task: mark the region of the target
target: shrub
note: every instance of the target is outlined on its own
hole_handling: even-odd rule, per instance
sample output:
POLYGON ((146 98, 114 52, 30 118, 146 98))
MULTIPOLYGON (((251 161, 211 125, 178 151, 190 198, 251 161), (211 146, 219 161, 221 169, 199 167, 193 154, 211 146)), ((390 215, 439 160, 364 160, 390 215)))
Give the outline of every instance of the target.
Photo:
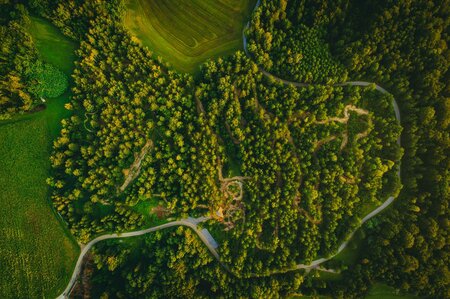
POLYGON ((29 91, 38 97, 48 98, 52 98, 60 96, 66 89, 68 85, 68 81, 66 75, 61 71, 54 66, 50 64, 44 63, 39 60, 32 64, 28 71, 28 79, 29 91))

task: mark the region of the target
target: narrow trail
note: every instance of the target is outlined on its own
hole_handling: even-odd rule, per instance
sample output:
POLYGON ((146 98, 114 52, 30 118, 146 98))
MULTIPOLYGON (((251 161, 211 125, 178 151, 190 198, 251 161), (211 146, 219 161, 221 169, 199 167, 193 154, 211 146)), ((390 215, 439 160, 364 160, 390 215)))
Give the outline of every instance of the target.
POLYGON ((135 155, 135 160, 126 172, 124 183, 118 188, 119 194, 123 192, 132 181, 138 177, 141 169, 141 165, 142 161, 145 157, 150 149, 153 148, 153 142, 150 138, 143 147, 140 152, 140 153, 135 155))
MULTIPOLYGON (((342 243, 334 254, 328 257, 315 260, 308 264, 298 264, 293 268, 274 271, 269 274, 271 274, 287 272, 300 269, 310 269, 315 268, 320 270, 319 265, 333 258, 345 249, 355 233, 363 224, 381 212, 393 202, 395 198, 391 196, 378 207, 363 218, 358 226, 351 232, 347 238, 347 240, 342 243)), ((333 86, 356 86, 367 87, 373 85, 375 89, 383 94, 390 94, 388 91, 375 83, 363 81, 349 81, 335 84, 333 86)), ((292 85, 298 87, 306 87, 314 84, 290 81, 280 78, 264 70, 262 67, 258 66, 259 71, 263 73, 267 77, 286 85, 292 85)), ((247 48, 247 38, 244 32, 249 28, 250 22, 249 20, 243 30, 243 46, 246 54, 250 59, 251 56, 247 48)), ((394 98, 392 102, 397 121, 401 123, 400 111, 397 103, 394 98)), ((351 109, 360 114, 366 114, 366 111, 355 107, 357 110, 351 109)), ((258 0, 253 11, 254 11, 260 6, 260 0, 258 0)), ((397 175, 401 180, 401 171, 399 166, 397 173, 397 175)), ((401 135, 397 140, 398 145, 401 145, 401 135)), ((349 112, 345 111, 346 115, 349 112)), ((329 269, 327 269, 333 271, 335 270, 329 269)), ((334 119, 339 121, 338 119, 334 119)))
POLYGON ((84 246, 83 246, 70 280, 65 290, 56 298, 61 299, 68 298, 80 272, 84 257, 91 248, 96 244, 102 241, 111 239, 126 238, 145 235, 146 234, 157 231, 176 226, 185 226, 190 228, 195 231, 202 241, 207 247, 213 256, 219 261, 220 258, 216 250, 217 246, 213 240, 210 240, 210 236, 203 230, 199 230, 197 227, 198 224, 210 219, 206 217, 201 217, 199 218, 189 218, 171 222, 161 225, 138 231, 122 233, 120 234, 116 233, 103 235, 92 240, 84 246))
POLYGON ((88 128, 86 125, 89 121, 89 119, 88 115, 95 115, 96 112, 85 112, 84 114, 85 120, 84 118, 83 124, 84 128, 89 132, 91 133, 95 132, 93 130, 88 128))
MULTIPOLYGON (((67 298, 79 274, 82 265, 83 259, 87 252, 96 244, 104 240, 112 239, 125 238, 144 235, 149 233, 176 226, 185 226, 194 230, 212 254, 222 265, 225 269, 229 270, 227 266, 221 263, 219 254, 216 249, 217 245, 214 239, 204 230, 199 230, 197 227, 198 224, 210 219, 206 217, 189 218, 171 222, 159 226, 148 228, 143 230, 118 234, 116 233, 103 235, 98 237, 91 241, 83 247, 78 259, 70 280, 65 290, 56 298, 61 299, 67 298)), ((346 240, 342 243, 334 254, 328 257, 315 260, 308 264, 298 264, 292 268, 282 269, 270 272, 269 275, 304 269, 308 270, 315 269, 328 272, 337 273, 337 271, 332 269, 325 269, 318 266, 323 263, 332 259, 346 248, 356 231, 366 222, 381 212, 391 204, 395 198, 391 196, 386 201, 363 218, 360 223, 349 235, 346 240)), ((334 86, 357 86, 366 87, 374 84, 376 90, 384 94, 390 94, 388 91, 375 83, 362 81, 350 81, 336 84, 334 86)), ((259 69, 264 75, 273 79, 286 85, 292 85, 298 87, 306 87, 313 84, 289 81, 278 77, 270 73, 259 67, 259 69)), ((249 21, 243 31, 243 42, 244 50, 248 57, 251 57, 248 52, 247 47, 247 39, 245 35, 245 31, 249 26, 249 21)), ((393 106, 397 120, 401 123, 400 111, 397 102, 393 98, 393 106)), ((401 179, 401 173, 400 166, 396 175, 401 179)), ((251 274, 250 277, 267 276, 263 275, 251 274)), ((257 1, 254 10, 260 5, 260 0, 257 1)), ((203 107, 199 105, 198 108, 202 113, 203 107)), ((399 136, 397 143, 401 145, 399 136)))
POLYGON ((317 124, 327 124, 331 122, 348 123, 348 121, 350 117, 349 111, 353 111, 359 115, 368 115, 368 111, 360 108, 358 108, 352 105, 346 105, 344 109, 344 117, 331 117, 325 120, 320 121, 316 121, 317 124))
MULTIPOLYGON (((350 114, 349 111, 352 111, 359 115, 369 115, 368 111, 357 107, 352 105, 347 105, 344 110, 344 117, 331 117, 325 120, 314 122, 317 124, 327 124, 333 122, 338 122, 346 125, 346 131, 342 135, 343 139, 340 148, 342 151, 346 146, 348 142, 348 122, 350 118, 350 114)), ((317 151, 320 146, 330 141, 334 140, 337 136, 331 136, 323 140, 317 142, 315 151, 317 151)), ((369 132, 369 128, 365 131, 357 134, 356 133, 355 140, 356 141, 367 136, 369 132)), ((369 116, 369 124, 372 122, 369 116)))

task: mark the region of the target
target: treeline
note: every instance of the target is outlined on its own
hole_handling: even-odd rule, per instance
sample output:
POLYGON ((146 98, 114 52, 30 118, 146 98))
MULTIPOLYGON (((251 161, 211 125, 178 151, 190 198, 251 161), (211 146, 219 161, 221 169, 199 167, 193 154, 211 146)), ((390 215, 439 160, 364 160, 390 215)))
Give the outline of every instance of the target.
MULTIPOLYGON (((331 55, 330 46, 326 40, 326 29, 304 19, 309 15, 308 10, 318 5, 319 2, 304 4, 305 1, 287 0, 281 0, 269 1, 261 0, 253 15, 246 33, 248 41, 247 51, 254 58, 255 62, 269 72, 287 80, 308 83, 332 83, 347 81, 347 71, 340 61, 331 55)), ((313 12, 326 19, 330 17, 321 11, 313 12)), ((324 1, 323 6, 334 5, 324 1)))
MULTIPOLYGON (((406 149, 402 164, 402 179, 405 187, 394 207, 386 217, 380 218, 381 223, 366 231, 369 236, 361 253, 361 264, 355 266, 348 275, 346 296, 362 294, 372 280, 383 280, 406 291, 436 298, 450 298, 448 268, 449 263, 448 222, 449 215, 448 198, 448 183, 449 115, 449 56, 449 1, 356 1, 351 0, 333 1, 290 0, 286 1, 263 1, 253 20, 249 35, 254 38, 256 45, 248 48, 263 67, 270 67, 285 79, 297 78, 303 62, 299 61, 298 66, 284 73, 276 68, 277 60, 270 66, 270 56, 274 57, 279 49, 288 49, 293 39, 307 47, 309 39, 297 40, 296 30, 306 27, 321 33, 321 40, 330 51, 332 57, 345 67, 349 80, 362 80, 375 82, 392 92, 401 108, 403 125, 402 146, 406 149), (272 35, 271 39, 280 42, 274 49, 265 47, 263 36, 267 36, 272 35)), ((335 287, 343 294, 346 285, 338 282, 335 287)), ((334 76, 325 73, 332 81, 334 76)))
POLYGON ((30 8, 38 14, 51 20, 53 24, 60 28, 61 31, 66 35, 76 40, 82 39, 90 27, 92 22, 99 18, 108 19, 117 24, 120 20, 120 15, 124 12, 125 5, 123 0, 99 1, 95 1, 75 0, 71 1, 57 0, 28 0, 27 3, 30 8))
POLYGON ((240 298, 283 298, 297 289, 302 282, 302 273, 292 273, 264 278, 242 279, 238 278, 226 271, 222 267, 210 254, 208 250, 192 230, 180 227, 179 228, 160 231, 141 237, 119 241, 108 241, 100 243, 94 248, 93 257, 95 266, 91 281, 85 285, 85 289, 80 290, 84 293, 89 293, 96 298, 240 298))
POLYGON ((59 96, 67 87, 67 79, 63 73, 55 67, 40 60, 33 41, 28 31, 31 22, 26 7, 16 1, 7 1, 0 3, 0 38, 2 45, 0 48, 0 120, 10 118, 17 113, 21 113, 33 110, 46 99, 59 96))
POLYGON ((339 32, 330 35, 330 39, 340 39, 336 53, 355 76, 375 81, 391 91, 399 102, 403 117, 402 122, 404 129, 402 145, 405 149, 405 156, 402 163, 402 177, 405 188, 395 207, 382 224, 369 232, 366 248, 362 257, 369 259, 370 277, 384 280, 405 290, 436 298, 450 298, 449 256, 450 248, 448 240, 449 224, 448 153, 450 141, 449 130, 449 112, 450 52, 447 46, 449 42, 450 1, 370 1, 366 3, 355 1, 350 5, 362 12, 377 11, 375 16, 365 18, 364 14, 356 21, 350 12, 339 32))

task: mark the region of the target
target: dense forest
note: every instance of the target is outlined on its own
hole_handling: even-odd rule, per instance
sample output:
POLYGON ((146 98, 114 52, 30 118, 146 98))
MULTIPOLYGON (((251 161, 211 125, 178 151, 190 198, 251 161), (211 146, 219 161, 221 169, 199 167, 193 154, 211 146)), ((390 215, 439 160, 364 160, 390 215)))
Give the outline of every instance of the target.
POLYGON ((123 0, 4 1, 0 21, 1 53, 0 118, 9 118, 15 113, 31 111, 45 99, 60 95, 67 88, 67 79, 58 69, 41 61, 27 32, 28 9, 50 20, 66 35, 79 42, 73 78, 72 99, 66 106, 73 116, 63 121, 60 137, 55 140, 52 158, 53 176, 48 179, 55 208, 67 222, 71 231, 82 244, 105 232, 134 230, 148 225, 148 219, 134 206, 157 198, 160 219, 207 215, 212 218, 205 224, 219 236, 221 264, 214 260, 192 231, 183 228, 173 229, 124 242, 110 241, 98 244, 84 273, 92 282, 76 291, 106 297, 283 297, 291 293, 324 294, 342 298, 362 297, 374 281, 384 281, 403 290, 435 298, 449 298, 448 189, 448 113, 450 52, 447 47, 450 2, 446 1, 341 0, 336 1, 284 0, 260 0, 245 31, 248 47, 230 57, 206 62, 198 76, 175 72, 143 46, 123 28, 121 19, 125 6, 123 0), (356 264, 342 269, 342 279, 337 281, 315 280, 302 271, 279 273, 315 259, 332 255, 365 215, 390 196, 399 196, 391 209, 364 229, 366 236, 356 264), (356 80, 376 82, 393 94, 381 94, 375 87, 341 86, 334 84, 356 80), (261 69, 287 80, 313 84, 303 87, 283 84, 264 74, 261 69), (397 121, 391 105, 394 97, 402 110, 402 127, 397 121), (401 161, 402 181, 396 176, 401 161), (402 148, 396 143, 402 133, 402 148))
POLYGON ((330 54, 330 46, 326 41, 327 28, 310 23, 309 18, 313 18, 317 15, 320 21, 326 20, 338 12, 333 10, 334 2, 324 1, 313 1, 285 0, 267 1, 261 0, 258 4, 249 23, 246 33, 248 40, 248 51, 258 65, 262 66, 265 70, 288 80, 309 83, 328 83, 345 82, 348 74, 343 64, 330 54), (332 7, 324 13, 322 6, 328 8, 328 4, 332 7), (315 6, 321 8, 314 11, 315 6))
POLYGON ((56 175, 48 182, 55 187, 53 198, 58 211, 69 221, 72 231, 84 243, 93 235, 110 230, 131 230, 144 224, 143 217, 131 209, 136 203, 157 196, 163 198, 165 212, 174 215, 213 214, 220 209, 224 215, 218 219, 230 232, 230 240, 221 247, 225 261, 229 257, 235 272, 242 276, 290 267, 298 262, 332 254, 370 206, 375 206, 398 190, 395 165, 399 161, 401 153, 396 142, 399 132, 389 98, 382 97, 378 92, 369 90, 360 91, 358 87, 286 88, 282 85, 271 84, 243 54, 239 53, 230 61, 219 60, 205 65, 201 81, 194 84, 192 77, 175 73, 151 58, 151 53, 137 44, 114 21, 100 19, 92 23, 85 37, 81 40, 78 54, 80 58, 73 75, 75 84, 73 100, 66 106, 75 113, 70 119, 64 121, 61 138, 55 141, 55 153, 51 159, 56 175), (231 171, 231 162, 241 168, 243 184, 237 179, 230 185, 225 178, 231 171), (228 245, 236 249, 250 247, 253 252, 229 252, 228 245), (242 192, 246 195, 238 199, 231 193, 242 192), (336 165, 324 172, 322 165, 336 165), (248 263, 247 255, 253 256, 254 262, 248 263), (254 140, 243 135, 259 137, 254 140), (280 235, 270 241, 272 234, 280 235), (270 213, 271 208, 281 213, 270 213))
POLYGON ((449 74, 450 52, 448 48, 449 35, 448 26, 450 21, 448 1, 318 1, 261 1, 261 5, 256 11, 248 34, 252 41, 248 49, 261 66, 274 72, 283 78, 308 80, 312 77, 325 82, 336 80, 333 71, 337 61, 346 68, 349 80, 364 80, 376 82, 391 91, 402 109, 402 124, 404 128, 402 139, 405 155, 402 162, 402 177, 404 188, 394 208, 380 224, 369 230, 361 261, 370 262, 356 266, 349 276, 349 284, 354 288, 360 288, 376 279, 384 280, 403 289, 438 298, 448 298, 449 272, 448 215, 448 159, 449 137, 448 133, 449 115, 449 74), (361 274, 363 278, 356 287, 355 273, 361 274), (308 75, 305 70, 319 70, 321 66, 328 68, 308 75), (313 35, 305 40, 296 38, 309 33, 313 35), (315 42, 317 46, 314 51, 308 47, 315 42), (299 59, 299 63, 294 64, 284 63, 299 59), (281 61, 279 53, 287 54, 281 61))
POLYGON ((220 247, 223 259, 231 264, 234 271, 242 276, 261 275, 285 268, 289 268, 301 261, 307 263, 319 256, 330 256, 359 222, 368 207, 380 205, 383 200, 398 191, 399 182, 396 176, 396 166, 401 156, 400 148, 396 142, 400 132, 391 105, 391 98, 374 90, 348 86, 344 87, 318 86, 299 88, 272 83, 258 71, 254 64, 239 51, 235 56, 228 60, 220 60, 204 65, 203 79, 195 94, 204 107, 202 115, 224 145, 226 155, 220 158, 220 167, 226 163, 238 165, 239 177, 244 189, 244 197, 235 196, 220 198, 213 208, 222 210, 228 238, 220 247))
POLYGON ((83 270, 83 276, 89 279, 88 283, 80 284, 72 291, 75 297, 109 298, 113 297, 124 298, 266 298, 282 298, 294 293, 302 283, 304 273, 298 272, 259 278, 243 279, 230 274, 211 256, 203 244, 191 230, 180 227, 156 233, 140 238, 133 238, 123 242, 109 241, 97 244, 83 270))

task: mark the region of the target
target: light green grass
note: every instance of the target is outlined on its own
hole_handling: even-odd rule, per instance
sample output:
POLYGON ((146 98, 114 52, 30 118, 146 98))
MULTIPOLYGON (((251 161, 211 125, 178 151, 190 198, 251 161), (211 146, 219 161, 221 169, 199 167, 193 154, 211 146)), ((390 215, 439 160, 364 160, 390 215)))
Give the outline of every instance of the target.
POLYGON ((152 209, 156 207, 160 204, 160 199, 157 197, 151 197, 153 198, 142 200, 141 199, 138 203, 131 207, 131 209, 140 214, 144 216, 146 224, 146 226, 155 226, 163 224, 167 222, 168 222, 166 218, 160 219, 158 218, 155 213, 152 212, 152 209))
MULTIPOLYGON (((0 203, 2 207, 0 215, 0 298, 53 298, 63 290, 70 276, 79 253, 79 248, 52 207, 49 197, 49 191, 45 180, 49 176, 50 166, 49 158, 53 139, 57 136, 60 129, 60 119, 69 116, 63 105, 68 101, 71 92, 67 92, 60 97, 47 100, 47 106, 45 110, 22 116, 0 124, 0 203)), ((66 39, 50 24, 40 19, 32 18, 31 33, 43 60, 60 68, 69 75, 73 67, 75 45, 66 39)))
POLYGON ((345 248, 337 255, 332 259, 336 261, 340 261, 345 265, 351 265, 356 263, 362 246, 365 235, 362 229, 360 227, 355 233, 349 242, 346 248, 345 248))
POLYGON ((126 13, 124 17, 124 24, 140 41, 157 55, 161 57, 179 71, 194 73, 199 70, 199 65, 209 58, 228 55, 242 48, 242 30, 256 1, 251 0, 128 0, 126 13))
POLYGON ((35 118, 23 120, 0 126, 0 184, 1 188, 0 201, 2 208, 0 212, 0 278, 0 298, 41 298, 45 296, 55 296, 62 290, 71 273, 78 251, 76 243, 68 236, 53 210, 48 199, 48 190, 45 180, 48 176, 49 166, 48 158, 50 149, 48 119, 44 113, 39 113, 35 118))
POLYGON ((315 275, 319 276, 316 278, 325 281, 339 281, 343 278, 342 273, 336 273, 326 272, 318 270, 311 270, 316 272, 315 275))
POLYGON ((398 292, 393 288, 384 284, 378 283, 377 283, 373 285, 365 299, 410 299, 419 298, 419 297, 411 295, 402 294, 398 292))
MULTIPOLYGON (((368 294, 363 299, 417 299, 420 298, 416 296, 403 294, 397 291, 393 288, 384 284, 376 283, 371 288, 368 294)), ((333 298, 325 295, 308 296, 302 295, 293 295, 288 298, 291 299, 297 298, 312 299, 324 299, 333 298)))
POLYGON ((44 19, 31 16, 31 23, 28 29, 33 38, 33 40, 39 53, 40 58, 47 62, 52 64, 60 69, 68 76, 72 73, 73 67, 73 63, 75 59, 75 43, 67 38, 54 26, 51 23, 44 19))
POLYGON ((242 174, 241 172, 239 160, 235 153, 230 148, 226 147, 225 150, 228 158, 223 168, 223 175, 226 177, 241 176, 242 174))

